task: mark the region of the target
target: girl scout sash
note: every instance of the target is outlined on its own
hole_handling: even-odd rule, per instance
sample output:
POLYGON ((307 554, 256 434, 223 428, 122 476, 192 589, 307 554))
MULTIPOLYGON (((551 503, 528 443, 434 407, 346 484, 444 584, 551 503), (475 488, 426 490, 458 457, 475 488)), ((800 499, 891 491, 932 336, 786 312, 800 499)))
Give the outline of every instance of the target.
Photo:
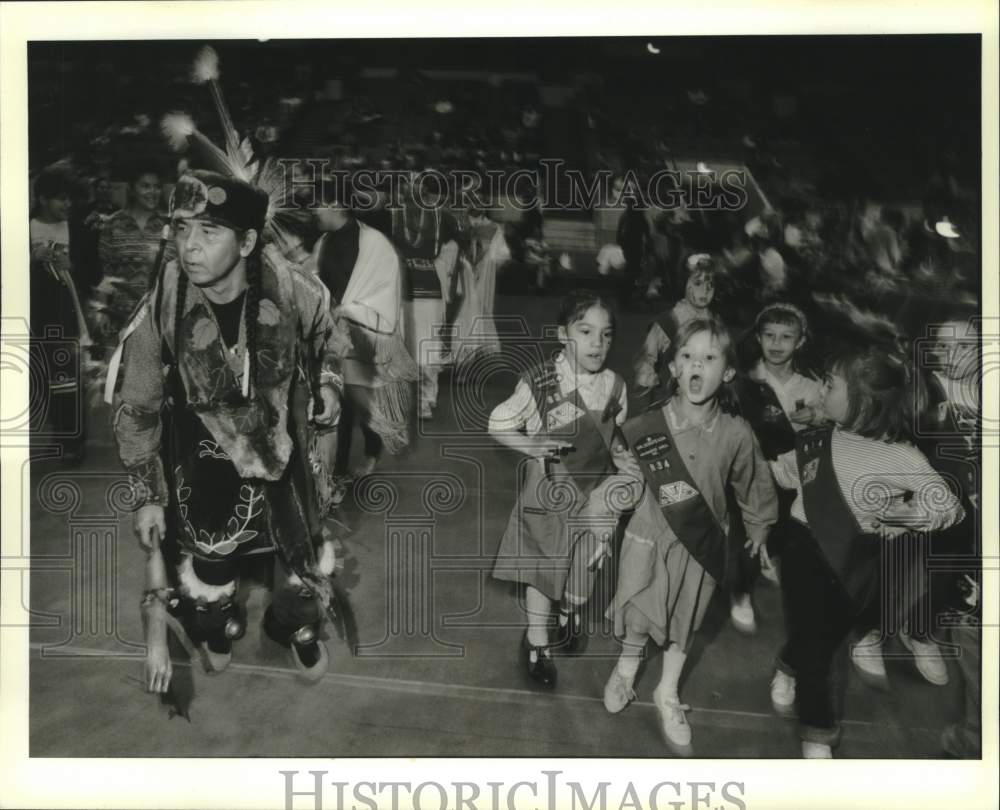
POLYGON ((742 522, 738 506, 734 510, 731 495, 727 490, 727 499, 730 503, 732 531, 728 537, 692 478, 675 443, 662 408, 654 408, 622 425, 622 433, 640 465, 646 482, 657 502, 668 525, 684 546, 717 583, 724 584, 727 572, 734 570, 729 552, 742 544, 739 533, 742 522))
POLYGON ((857 609, 865 607, 877 592, 880 556, 882 545, 878 538, 864 533, 844 498, 832 463, 832 427, 819 427, 800 432, 796 438, 796 451, 804 508, 809 528, 830 568, 857 609))
POLYGON ((795 448, 795 432, 781 405, 775 392, 767 382, 753 380, 748 376, 740 375, 737 379, 737 395, 741 414, 750 424, 757 438, 766 459, 773 460, 782 454, 790 451, 795 448))
POLYGON ((609 400, 603 411, 589 410, 576 389, 566 395, 562 391, 553 360, 549 361, 525 375, 525 380, 532 392, 543 430, 548 437, 564 440, 574 446, 572 451, 560 457, 561 463, 583 495, 588 496, 604 477, 615 472, 609 449, 616 426, 615 417, 621 408, 619 401, 624 383, 621 377, 616 374, 609 400))

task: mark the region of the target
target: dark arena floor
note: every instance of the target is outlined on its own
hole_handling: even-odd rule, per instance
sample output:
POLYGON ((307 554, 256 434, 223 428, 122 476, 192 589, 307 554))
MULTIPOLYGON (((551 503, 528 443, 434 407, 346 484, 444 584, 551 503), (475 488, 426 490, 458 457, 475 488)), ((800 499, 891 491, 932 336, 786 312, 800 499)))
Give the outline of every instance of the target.
MULTIPOLYGON (((496 307, 504 337, 504 361, 461 386, 443 374, 439 410, 407 457, 385 459, 342 508, 343 569, 339 572, 357 615, 360 645, 354 656, 335 635, 326 642, 332 656, 329 672, 313 687, 299 684, 284 651, 265 640, 259 626, 267 594, 262 586, 247 589, 248 632, 235 646, 229 670, 211 677, 177 650, 174 678, 187 718, 142 690, 142 631, 138 602, 143 586, 143 555, 131 532, 131 516, 116 507, 116 491, 124 479, 112 440, 107 409, 92 414, 86 462, 78 469, 65 469, 55 460, 37 460, 30 469, 31 554, 30 755, 34 757, 393 756, 668 757, 650 695, 660 675, 656 657, 639 671, 636 701, 619 716, 606 713, 601 694, 619 649, 602 614, 608 584, 599 585, 591 618, 589 645, 581 656, 558 658, 559 688, 543 693, 527 679, 518 653, 524 623, 515 591, 490 576, 491 563, 515 497, 515 456, 489 440, 483 430, 489 409, 510 392, 525 346, 537 351, 543 324, 553 322, 557 296, 500 295, 496 307)), ((681 697, 690 704, 695 756, 703 758, 798 758, 800 745, 793 721, 773 715, 768 694, 773 662, 784 636, 780 589, 760 579, 754 593, 759 628, 755 637, 740 636, 730 624, 724 599, 716 599, 689 660, 681 686, 681 697)), ((840 672, 845 723, 838 758, 932 758, 941 756, 939 732, 959 714, 960 687, 953 661, 950 685, 938 688, 923 681, 896 639, 885 647, 891 691, 870 689, 850 670, 840 672)), ((620 312, 610 367, 625 370, 649 315, 620 312)))

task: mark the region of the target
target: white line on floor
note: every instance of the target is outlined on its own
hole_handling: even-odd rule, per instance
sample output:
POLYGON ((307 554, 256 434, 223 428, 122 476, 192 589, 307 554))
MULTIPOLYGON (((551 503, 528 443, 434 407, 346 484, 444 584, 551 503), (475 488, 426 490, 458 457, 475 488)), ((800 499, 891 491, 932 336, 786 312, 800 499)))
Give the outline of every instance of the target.
MULTIPOLYGON (((595 696, 537 692, 523 689, 475 686, 327 672, 322 681, 343 686, 399 692, 454 697, 485 702, 510 702, 512 698, 527 702, 551 701, 591 703, 603 703, 603 698, 595 696)), ((690 710, 698 715, 711 715, 786 723, 790 721, 769 713, 707 708, 692 706, 690 710)), ((296 678, 294 670, 283 667, 241 663, 232 663, 228 670, 288 679, 296 678)), ((88 660, 117 660, 96 654, 96 649, 81 647, 60 647, 60 657, 77 655, 88 660)), ((841 724, 861 728, 873 728, 884 729, 889 723, 843 719, 841 724)), ((935 729, 895 726, 897 731, 924 733, 938 733, 935 729)), ((630 705, 652 707, 656 705, 648 701, 635 701, 630 705)), ((37 652, 47 645, 31 643, 28 648, 37 652)), ((124 660, 134 663, 136 658, 132 657, 124 660)))

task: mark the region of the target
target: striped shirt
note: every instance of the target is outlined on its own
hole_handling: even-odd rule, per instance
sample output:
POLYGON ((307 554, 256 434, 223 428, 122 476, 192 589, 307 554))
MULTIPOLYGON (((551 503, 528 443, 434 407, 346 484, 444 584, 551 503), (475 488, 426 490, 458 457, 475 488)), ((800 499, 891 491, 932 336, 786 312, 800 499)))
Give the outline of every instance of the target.
MULTIPOLYGON (((159 213, 151 214, 142 228, 127 210, 121 210, 112 215, 102 226, 98 249, 104 277, 119 278, 123 284, 128 286, 133 305, 150 287, 155 261, 163 228, 169 221, 159 213)), ((168 262, 176 256, 173 242, 167 242, 164 261, 168 262)), ((128 306, 126 312, 132 309, 128 306)))
MULTIPOLYGON (((523 427, 528 435, 535 435, 541 432, 542 424, 531 389, 523 378, 517 382, 513 395, 494 408, 489 419, 489 433, 517 431, 523 427)), ((556 355, 555 368, 560 378, 559 384, 563 394, 568 394, 577 388, 584 405, 591 410, 604 410, 614 387, 615 373, 607 368, 593 374, 581 370, 575 373, 561 352, 556 355)), ((627 417, 627 389, 623 384, 619 401, 622 408, 616 416, 616 424, 622 425, 627 417)))
MULTIPOLYGON (((927 531, 938 531, 959 522, 964 515, 964 511, 939 474, 932 468, 924 455, 912 445, 900 442, 890 443, 866 438, 835 428, 832 433, 832 460, 841 493, 863 532, 870 533, 877 530, 887 509, 900 504, 906 495, 911 494, 913 503, 926 522, 917 528, 927 531)), ((798 491, 791 509, 791 516, 807 525, 795 450, 782 455, 772 466, 779 487, 798 491)))

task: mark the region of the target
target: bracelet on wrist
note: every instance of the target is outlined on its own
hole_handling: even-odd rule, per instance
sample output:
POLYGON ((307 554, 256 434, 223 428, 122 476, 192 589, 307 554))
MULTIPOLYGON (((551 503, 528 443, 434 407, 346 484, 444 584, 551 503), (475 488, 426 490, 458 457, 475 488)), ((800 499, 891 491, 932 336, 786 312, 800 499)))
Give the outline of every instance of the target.
POLYGON ((161 604, 165 607, 170 607, 175 600, 173 588, 158 588, 156 589, 148 589, 144 591, 142 599, 140 603, 141 608, 147 609, 156 604, 161 604))

